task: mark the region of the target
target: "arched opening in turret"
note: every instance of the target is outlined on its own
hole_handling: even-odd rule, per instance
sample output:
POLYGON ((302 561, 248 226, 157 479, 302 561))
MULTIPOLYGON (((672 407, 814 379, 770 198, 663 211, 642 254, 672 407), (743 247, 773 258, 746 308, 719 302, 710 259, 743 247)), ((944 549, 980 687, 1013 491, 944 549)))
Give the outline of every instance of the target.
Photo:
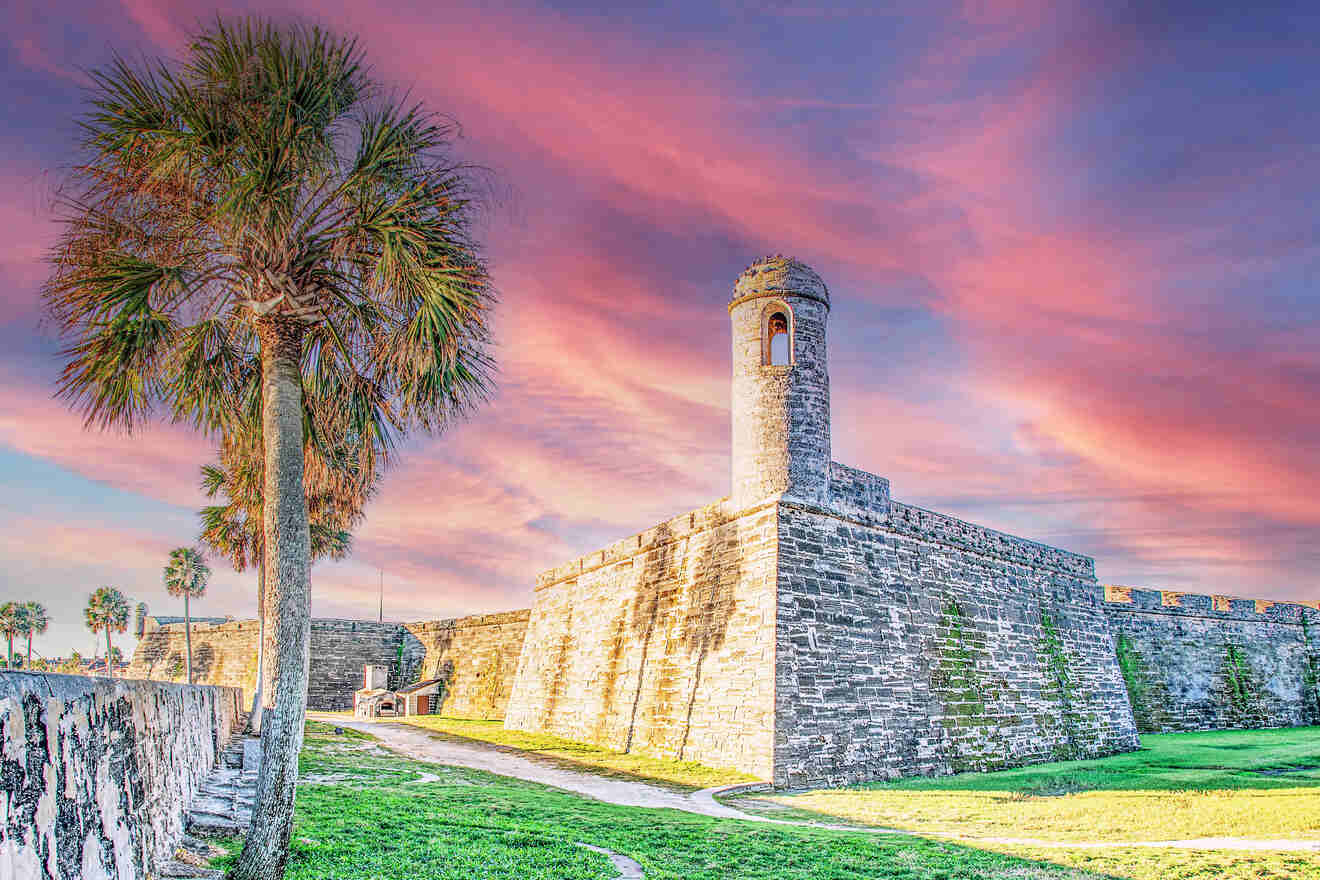
POLYGON ((792 324, 792 312, 784 303, 773 303, 764 312, 762 335, 762 365, 788 366, 794 363, 792 324))

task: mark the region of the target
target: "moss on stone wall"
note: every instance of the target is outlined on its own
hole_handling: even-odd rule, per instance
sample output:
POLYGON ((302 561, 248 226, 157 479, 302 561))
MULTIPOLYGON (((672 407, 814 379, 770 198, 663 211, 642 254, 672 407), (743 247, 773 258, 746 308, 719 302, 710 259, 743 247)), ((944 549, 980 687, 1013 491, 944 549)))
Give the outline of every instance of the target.
POLYGON ((1226 642, 1224 646, 1222 669, 1222 684, 1229 711, 1229 715, 1236 727, 1264 727, 1267 722, 1260 705, 1262 684, 1252 668, 1243 647, 1232 642, 1226 642))
MULTIPOLYGON (((942 699, 945 717, 940 720, 949 739, 966 743, 983 743, 995 737, 997 732, 988 714, 986 700, 994 689, 989 689, 978 667, 978 650, 984 647, 984 640, 955 598, 945 600, 939 621, 934 647, 936 655, 931 674, 931 687, 942 699)), ((986 749, 963 747, 951 750, 951 768, 954 773, 994 768, 986 762, 986 749)))
POLYGON ((1073 709, 1074 697, 1073 677, 1070 671, 1068 659, 1054 617, 1047 611, 1041 611, 1041 630, 1040 653, 1045 662, 1052 684, 1057 688, 1061 719, 1065 735, 1055 748, 1056 759, 1069 760, 1078 757, 1073 709))
POLYGON ((1141 733, 1153 730, 1149 707, 1144 662, 1132 641, 1126 634, 1120 631, 1116 638, 1116 652, 1120 668, 1126 687, 1137 728, 1141 733))
POLYGON ((1320 642, 1316 642, 1319 637, 1312 629, 1308 621, 1307 616, 1304 612, 1300 618, 1303 637, 1305 658, 1303 672, 1303 698, 1308 722, 1312 724, 1320 724, 1320 663, 1317 659, 1320 654, 1320 642))

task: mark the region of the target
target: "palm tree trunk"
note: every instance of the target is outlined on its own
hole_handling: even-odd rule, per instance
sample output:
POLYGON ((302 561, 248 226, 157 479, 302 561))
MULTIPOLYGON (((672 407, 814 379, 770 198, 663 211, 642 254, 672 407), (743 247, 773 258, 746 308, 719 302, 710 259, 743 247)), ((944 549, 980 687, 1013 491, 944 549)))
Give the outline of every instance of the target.
POLYGON ((262 357, 263 429, 265 449, 264 512, 264 547, 273 565, 268 573, 267 590, 276 645, 268 658, 275 687, 265 699, 271 709, 262 726, 263 751, 253 814, 244 845, 232 875, 235 880, 278 880, 283 876, 292 826, 299 756, 303 740, 309 666, 310 612, 309 556, 310 552, 308 517, 303 481, 302 393, 300 367, 303 325, 277 317, 265 317, 256 322, 262 357))
POLYGON ((30 630, 27 634, 27 647, 26 662, 24 668, 30 671, 32 664, 31 656, 32 654, 32 648, 33 634, 30 630))
POLYGON ((266 604, 265 561, 263 553, 258 561, 258 614, 259 630, 256 678, 249 723, 253 733, 260 734, 264 707, 263 694, 267 690, 264 688, 266 645, 266 604))
POLYGON ((194 682, 193 661, 191 647, 190 614, 189 595, 185 592, 184 596, 185 600, 185 638, 187 662, 187 681, 191 686, 194 682))
POLYGON ((8 647, 5 659, 5 669, 12 669, 13 647, 13 633, 7 633, 8 647))
POLYGON ((110 627, 107 623, 106 630, 106 637, 107 651, 106 668, 107 676, 113 679, 114 675, 112 661, 112 656, 111 633, 110 627))

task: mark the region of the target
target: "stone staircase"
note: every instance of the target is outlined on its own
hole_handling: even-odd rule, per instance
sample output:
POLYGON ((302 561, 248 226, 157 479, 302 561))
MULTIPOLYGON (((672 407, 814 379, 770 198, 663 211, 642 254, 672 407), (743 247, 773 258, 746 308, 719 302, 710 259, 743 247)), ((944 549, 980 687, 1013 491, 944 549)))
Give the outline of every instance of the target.
MULTIPOLYGON (((157 876, 162 880, 174 880, 178 878, 204 878, 208 880, 223 880, 223 872, 206 867, 210 859, 223 854, 222 850, 208 842, 208 838, 243 836, 250 822, 255 796, 257 774, 261 757, 261 739, 255 736, 240 734, 235 736, 223 751, 212 772, 195 796, 185 816, 185 833, 176 850, 174 859, 162 866, 157 876)), ((242 729, 246 730, 246 718, 242 718, 242 729)))

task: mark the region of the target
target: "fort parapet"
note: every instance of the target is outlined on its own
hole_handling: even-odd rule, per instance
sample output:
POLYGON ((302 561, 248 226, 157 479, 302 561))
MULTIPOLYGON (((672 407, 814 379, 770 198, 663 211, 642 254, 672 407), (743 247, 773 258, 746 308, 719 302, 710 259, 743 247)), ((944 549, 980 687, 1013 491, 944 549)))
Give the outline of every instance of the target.
POLYGON ((1115 646, 1138 729, 1153 732, 1254 727, 1276 727, 1320 723, 1320 603, 1291 603, 1107 585, 1103 589, 1105 610, 1115 634, 1115 646))

